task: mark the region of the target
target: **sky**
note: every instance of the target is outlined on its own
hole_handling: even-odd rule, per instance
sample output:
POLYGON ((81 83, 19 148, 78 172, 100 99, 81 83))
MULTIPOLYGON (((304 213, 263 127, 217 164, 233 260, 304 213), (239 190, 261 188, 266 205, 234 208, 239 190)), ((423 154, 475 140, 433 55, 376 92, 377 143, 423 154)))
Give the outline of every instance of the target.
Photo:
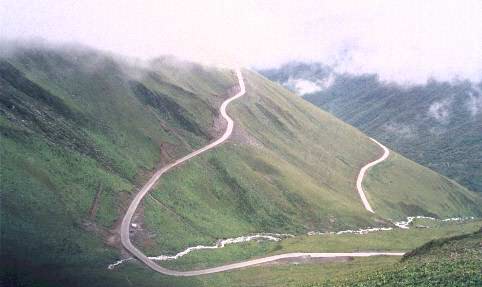
POLYGON ((321 0, 275 1, 230 0, 216 1, 178 0, 174 1, 152 0, 127 1, 123 0, 62 0, 0 0, 0 39, 42 39, 54 43, 78 43, 121 54, 145 59, 167 54, 204 63, 230 66, 235 64, 258 68, 275 67, 289 61, 315 61, 337 66, 340 71, 356 73, 378 73, 383 80, 402 82, 424 82, 431 77, 440 80, 463 79, 480 80, 482 76, 482 1, 476 0, 373 1, 366 0, 350 1, 325 1, 321 0))

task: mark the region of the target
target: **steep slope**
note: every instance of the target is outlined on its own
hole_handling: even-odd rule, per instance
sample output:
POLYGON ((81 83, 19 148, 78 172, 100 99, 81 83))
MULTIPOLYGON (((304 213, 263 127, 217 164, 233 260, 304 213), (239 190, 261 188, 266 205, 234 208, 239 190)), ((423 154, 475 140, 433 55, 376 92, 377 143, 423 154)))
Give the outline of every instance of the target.
MULTIPOLYGON (((68 50, 43 48, 29 49, 19 47, 12 54, 2 57, 0 64, 1 155, 2 223, 2 264, 16 272, 33 269, 32 277, 50 277, 42 266, 48 266, 49 271, 57 270, 58 279, 68 270, 78 267, 105 270, 106 266, 118 257, 116 232, 117 221, 135 188, 143 183, 149 170, 211 140, 217 133, 214 123, 217 115, 213 106, 219 103, 234 83, 230 71, 212 70, 190 64, 183 65, 182 69, 200 71, 191 74, 197 90, 195 95, 188 87, 177 85, 162 74, 154 74, 142 69, 132 69, 109 56, 90 50, 72 48, 68 50), (143 83, 138 81, 140 75, 144 75, 143 83), (156 87, 154 91, 149 90, 148 85, 156 87)), ((182 72, 180 62, 178 71, 182 72)))
MULTIPOLYGON (((118 221, 137 187, 141 186, 154 168, 208 143, 219 135, 224 125, 217 112, 221 102, 232 94, 236 81, 231 71, 205 67, 168 58, 160 58, 146 65, 136 65, 93 50, 76 48, 16 47, 11 53, 3 55, 0 61, 0 109, 2 197, 2 264, 14 280, 45 279, 51 284, 73 285, 81 270, 93 276, 115 281, 123 274, 107 273, 106 266, 120 256, 118 248, 118 221), (52 279, 51 270, 58 274, 52 279)), ((371 225, 382 217, 399 218, 414 212, 442 217, 480 215, 480 198, 458 185, 398 155, 382 171, 391 177, 392 191, 374 181, 368 192, 385 197, 390 206, 374 205, 375 212, 380 207, 380 215, 372 215, 364 209, 355 190, 355 179, 360 167, 379 155, 380 149, 360 132, 253 72, 244 69, 247 88, 247 96, 227 109, 235 121, 234 135, 226 144, 185 164, 165 175, 134 218, 136 226, 132 235, 134 242, 148 254, 173 253, 191 245, 214 242, 218 239, 258 232, 279 232, 304 233, 310 230, 329 230, 371 225), (405 192, 404 203, 412 208, 400 210, 401 200, 388 194, 405 192), (403 189, 408 180, 411 188, 403 189), (447 201, 447 196, 458 200, 447 201)))
MULTIPOLYGON (((358 203, 358 208, 362 208, 354 186, 355 178, 361 166, 374 159, 380 157, 383 151, 380 147, 351 127, 342 123, 327 113, 319 111, 299 97, 295 97, 272 82, 266 81, 258 75, 252 74, 247 74, 248 88, 248 97, 238 105, 233 107, 235 113, 240 109, 238 116, 241 125, 254 125, 245 127, 250 131, 256 131, 256 138, 263 142, 268 142, 264 145, 271 150, 279 149, 282 156, 289 155, 294 159, 286 158, 291 161, 296 160, 304 160, 298 166, 306 172, 328 186, 330 190, 336 190, 338 194, 347 190, 350 197, 355 197, 358 203), (261 103, 261 107, 271 107, 273 114, 285 115, 279 117, 294 134, 301 132, 303 136, 291 137, 279 133, 280 129, 273 129, 277 122, 254 121, 262 118, 266 113, 255 103, 261 103), (351 164, 360 155, 365 154, 365 159, 362 164, 351 164), (373 153, 369 154, 362 149, 369 146, 373 153), (290 124, 290 115, 298 124, 290 124), (284 142, 273 142, 277 138, 281 138, 284 142), (254 128, 255 124, 261 127, 254 128), (257 84, 253 85, 254 80, 257 84)), ((448 215, 441 206, 450 202, 444 199, 438 201, 435 197, 449 195, 460 198, 457 192, 469 196, 468 202, 477 202, 481 198, 463 188, 459 185, 425 168, 410 161, 396 153, 392 152, 390 158, 384 162, 384 166, 378 165, 374 169, 384 170, 386 176, 390 176, 390 186, 367 187, 369 197, 371 193, 379 192, 380 196, 393 204, 412 204, 430 207, 426 211, 433 209, 435 214, 442 217, 448 215), (407 197, 401 201, 393 198, 393 194, 403 194, 407 197), (429 195, 436 195, 432 198, 422 198, 429 195), (410 188, 406 187, 407 183, 414 184, 410 188)), ((400 206, 393 206, 391 212, 383 215, 387 217, 395 218, 400 206)), ((458 211, 453 210, 460 215, 466 207, 456 203, 458 211)), ((481 213, 481 207, 473 205, 469 209, 481 213)), ((376 212, 384 206, 375 204, 374 208, 376 212)), ((403 211, 403 215, 412 214, 417 211, 403 211)), ((370 170, 366 183, 372 178, 370 170)), ((424 213, 423 209, 418 211, 424 213)))
POLYGON ((480 245, 482 241, 482 230, 471 234, 456 236, 451 238, 441 239, 431 241, 407 254, 400 263, 393 266, 382 268, 378 270, 367 273, 357 273, 347 276, 348 279, 335 282, 330 282, 314 286, 480 286, 482 283, 482 275, 480 268, 482 264, 482 254, 480 245))
POLYGON ((278 69, 263 71, 266 76, 302 93, 295 84, 310 83, 319 87, 305 94, 305 99, 360 129, 369 135, 378 139, 407 157, 435 170, 453 179, 474 191, 482 191, 482 120, 482 83, 473 83, 466 81, 443 82, 431 81, 424 85, 406 86, 381 82, 376 75, 361 75, 337 74, 329 67, 318 64, 291 63, 278 69), (322 86, 326 82, 330 82, 330 85, 322 86))

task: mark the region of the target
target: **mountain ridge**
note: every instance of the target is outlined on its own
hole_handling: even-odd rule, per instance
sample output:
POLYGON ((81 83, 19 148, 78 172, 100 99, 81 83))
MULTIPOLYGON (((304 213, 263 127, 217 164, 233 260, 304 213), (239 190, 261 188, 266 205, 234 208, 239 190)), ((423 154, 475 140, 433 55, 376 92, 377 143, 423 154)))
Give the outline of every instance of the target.
POLYGON ((331 85, 319 89, 309 94, 305 94, 304 98, 393 148, 402 154, 415 161, 447 176, 475 191, 482 191, 482 137, 478 132, 482 127, 482 84, 465 81, 440 82, 435 80, 430 80, 425 84, 403 85, 381 81, 376 74, 366 74, 360 75, 337 73, 334 68, 317 63, 292 63, 277 69, 260 71, 271 79, 290 87, 287 79, 306 79, 315 83, 332 76, 331 85))

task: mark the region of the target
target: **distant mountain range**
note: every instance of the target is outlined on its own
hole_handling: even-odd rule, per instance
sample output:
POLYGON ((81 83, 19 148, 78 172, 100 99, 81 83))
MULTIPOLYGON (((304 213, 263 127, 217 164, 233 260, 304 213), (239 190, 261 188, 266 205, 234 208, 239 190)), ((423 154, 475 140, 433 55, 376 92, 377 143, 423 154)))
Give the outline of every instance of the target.
POLYGON ((278 82, 302 96, 309 101, 384 143, 409 158, 449 177, 475 191, 482 192, 482 83, 463 81, 441 82, 430 79, 425 85, 401 85, 382 81, 374 74, 355 75, 338 73, 331 67, 318 63, 305 63, 293 62, 274 69, 259 71, 270 79, 278 82))

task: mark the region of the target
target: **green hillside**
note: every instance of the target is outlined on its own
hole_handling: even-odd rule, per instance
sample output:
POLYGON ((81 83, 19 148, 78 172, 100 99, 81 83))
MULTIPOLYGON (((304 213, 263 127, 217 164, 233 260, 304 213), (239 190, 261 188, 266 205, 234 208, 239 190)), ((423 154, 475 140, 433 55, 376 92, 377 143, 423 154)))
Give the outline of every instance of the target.
MULTIPOLYGON (((409 230, 396 230, 369 234, 360 236, 351 234, 315 236, 301 239, 289 239, 280 243, 272 243, 281 245, 281 249, 268 254, 307 250, 309 245, 317 245, 320 250, 331 252, 343 250, 367 250, 371 244, 385 250, 405 251, 409 253, 404 258, 387 256, 364 258, 344 258, 336 260, 305 261, 301 259, 242 269, 234 272, 228 272, 199 277, 200 283, 196 286, 239 286, 288 287, 353 286, 480 286, 480 264, 481 256, 480 249, 482 220, 463 223, 446 223, 436 224, 417 219, 416 224, 425 224, 432 228, 413 228, 409 230)), ((192 254, 197 258, 183 258, 178 265, 193 265, 201 261, 201 256, 192 254)), ((237 250, 224 251, 229 257, 238 254, 237 250)), ((119 271, 125 272, 134 266, 126 266, 119 271)), ((244 249, 255 248, 246 245, 244 249)), ((212 260, 211 255, 203 257, 212 260)), ((237 249, 234 245, 229 249, 237 249)))
MULTIPOLYGON (((400 264, 401 257, 383 257, 329 259, 319 260, 304 260, 300 258, 294 260, 247 268, 232 272, 219 273, 197 278, 203 281, 197 286, 238 286, 289 287, 312 286, 356 286, 357 281, 364 282, 369 278, 368 284, 361 286, 397 286, 394 279, 385 281, 382 274, 391 272, 392 277, 399 270, 401 275, 396 280, 411 282, 410 272, 404 272, 404 266, 410 267, 412 273, 416 271, 417 266, 422 267, 418 271, 423 270, 422 260, 406 260, 409 264, 400 264)), ((430 241, 442 238, 448 238, 476 232, 482 227, 482 221, 478 220, 460 223, 451 222, 437 223, 420 220, 415 220, 414 226, 423 224, 432 228, 412 228, 408 230, 397 230, 371 233, 364 235, 356 235, 352 234, 312 236, 288 239, 278 243, 265 243, 263 244, 278 246, 267 253, 271 255, 288 252, 312 250, 315 245, 318 250, 325 252, 373 250, 389 250, 410 252, 414 249, 420 248, 430 241)), ((171 265, 187 266, 199 264, 204 260, 212 260, 215 256, 211 251, 208 255, 203 256, 194 253, 171 265)), ((248 245, 243 247, 243 252, 239 251, 242 247, 231 246, 214 252, 223 252, 224 256, 234 257, 240 254, 263 248, 248 245)), ((447 245, 444 252, 437 255, 439 260, 446 263, 450 260, 449 250, 451 246, 447 245)), ((464 261, 472 266, 465 274, 472 274, 477 264, 473 256, 464 261)), ((463 251, 453 247, 454 252, 462 255, 457 259, 463 259, 463 251)), ((119 270, 124 272, 134 267, 126 265, 119 270)), ((433 256, 431 266, 435 265, 436 260, 433 256)), ((264 254, 271 248, 264 246, 264 254)), ((448 282, 453 282, 457 277, 453 276, 448 282)), ((462 266, 463 261, 459 261, 458 267, 462 266)), ((424 280, 422 285, 427 285, 427 280, 424 280)), ((473 249, 476 245, 468 247, 473 249)))
POLYGON ((482 83, 458 80, 447 82, 431 80, 425 84, 403 85, 381 81, 377 75, 367 74, 363 75, 339 74, 331 67, 316 63, 299 63, 293 62, 276 69, 261 71, 267 77, 296 91, 294 84, 301 79, 319 86, 319 90, 312 93, 303 95, 305 99, 331 113, 396 150, 405 156, 440 173, 453 179, 471 190, 482 192, 482 119, 482 83))
MULTIPOLYGON (((1 270, 11 281, 28 285, 44 280, 48 286, 126 284, 126 273, 106 271, 106 266, 121 257, 118 234, 119 221, 131 198, 155 168, 206 144, 221 134, 224 127, 218 113, 219 104, 230 95, 236 82, 232 71, 206 67, 169 58, 160 58, 141 65, 102 52, 81 48, 15 47, 11 52, 2 54, 0 61, 1 203, 1 270)), ((365 211, 355 190, 355 179, 361 166, 379 156, 381 150, 360 132, 254 72, 243 70, 248 93, 227 109, 235 121, 235 132, 228 142, 165 175, 133 220, 140 226, 132 236, 136 244, 149 255, 172 254, 188 246, 214 243, 217 239, 259 232, 285 232, 303 234, 311 230, 324 231, 387 224, 387 218, 400 219, 407 215, 429 215, 441 217, 481 215, 481 198, 457 184, 394 153, 382 169, 376 169, 367 181, 369 197, 380 214, 373 215, 365 211), (389 180, 389 189, 383 180, 389 180)))
POLYGON ((388 267, 384 267, 368 272, 359 272, 348 275, 347 280, 333 281, 327 280, 327 282, 319 285, 309 285, 313 286, 475 286, 482 286, 482 275, 481 271, 482 261, 481 243, 482 241, 482 229, 474 233, 442 239, 433 240, 405 255, 401 262, 388 267))
POLYGON ((482 105, 476 103, 482 96, 476 86, 466 82, 452 84, 435 82, 431 82, 424 86, 418 86, 407 88, 380 84, 376 78, 369 77, 349 78, 340 80, 332 90, 316 96, 307 96, 306 99, 330 111, 337 116, 367 133, 382 140, 408 157, 443 174, 452 178, 474 191, 482 191, 482 137, 480 131, 482 127, 482 114, 479 110, 482 105))

